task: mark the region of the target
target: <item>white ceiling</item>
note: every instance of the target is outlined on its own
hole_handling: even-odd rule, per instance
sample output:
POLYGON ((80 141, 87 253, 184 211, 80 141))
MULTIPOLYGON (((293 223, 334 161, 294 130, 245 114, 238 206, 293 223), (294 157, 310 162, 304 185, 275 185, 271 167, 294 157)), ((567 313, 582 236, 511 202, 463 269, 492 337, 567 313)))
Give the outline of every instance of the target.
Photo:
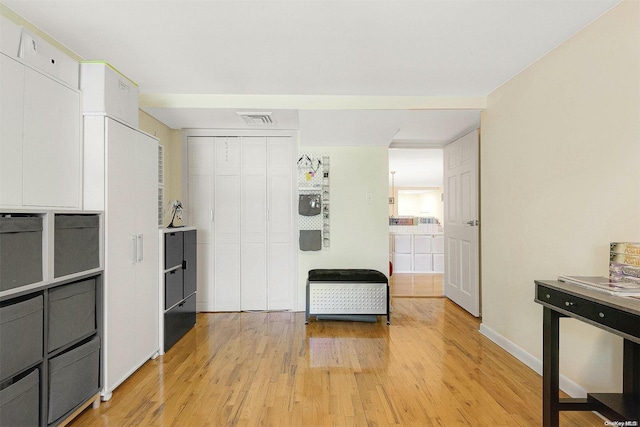
POLYGON ((2 3, 87 60, 105 60, 139 84, 142 108, 172 128, 247 128, 235 111, 272 111, 277 128, 300 129, 301 144, 376 145, 429 143, 441 145, 479 126, 479 113, 491 92, 616 4, 619 0, 407 0, 383 1, 311 0, 285 1, 201 0, 197 1, 113 0, 2 0, 2 3))

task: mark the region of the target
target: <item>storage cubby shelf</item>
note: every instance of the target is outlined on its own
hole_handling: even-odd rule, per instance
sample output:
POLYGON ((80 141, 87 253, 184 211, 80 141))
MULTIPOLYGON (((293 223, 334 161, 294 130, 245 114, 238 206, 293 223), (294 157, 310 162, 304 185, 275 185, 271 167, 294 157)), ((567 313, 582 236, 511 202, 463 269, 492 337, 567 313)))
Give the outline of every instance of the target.
POLYGON ((0 344, 0 425, 56 426, 65 423, 91 403, 98 404, 102 384, 100 367, 103 327, 103 213, 98 211, 0 210, 0 344))

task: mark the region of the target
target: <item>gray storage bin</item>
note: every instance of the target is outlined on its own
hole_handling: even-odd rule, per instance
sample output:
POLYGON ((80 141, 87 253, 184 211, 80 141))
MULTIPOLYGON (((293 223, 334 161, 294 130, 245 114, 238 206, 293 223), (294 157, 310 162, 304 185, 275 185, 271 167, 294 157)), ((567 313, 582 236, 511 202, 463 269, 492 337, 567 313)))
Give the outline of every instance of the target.
POLYGON ((0 391, 0 426, 35 426, 39 425, 39 370, 37 369, 18 381, 17 381, 0 391))
POLYGON ((100 375, 99 362, 100 339, 96 337, 90 341, 80 346, 66 352, 50 360, 49 365, 48 423, 52 423, 77 407, 98 392, 100 386, 99 379, 100 375))
POLYGON ((42 217, 0 217, 0 292, 28 284, 40 282, 43 278, 42 265, 42 217))
POLYGON ((96 280, 93 278, 50 289, 49 294, 48 352, 50 352, 83 337, 95 331, 97 327, 96 318, 96 280))
POLYGON ((0 346, 0 381, 14 376, 23 370, 39 362, 43 356, 43 297, 40 295, 28 300, 5 306, 0 308, 0 338, 2 342, 0 346))
POLYGON ((99 233, 99 215, 55 215, 55 221, 54 244, 54 276, 59 277, 100 267, 99 256, 99 244, 100 240, 99 233))

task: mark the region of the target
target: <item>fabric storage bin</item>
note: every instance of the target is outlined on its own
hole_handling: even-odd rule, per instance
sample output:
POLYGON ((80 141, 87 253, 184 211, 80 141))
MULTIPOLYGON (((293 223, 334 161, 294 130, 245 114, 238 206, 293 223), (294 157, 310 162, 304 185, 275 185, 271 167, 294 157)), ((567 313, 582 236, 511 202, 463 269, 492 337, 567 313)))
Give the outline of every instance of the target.
POLYGON ((180 267, 179 269, 173 270, 165 274, 165 309, 167 309, 181 301, 183 298, 183 271, 180 267))
POLYGON ((16 375, 21 371, 39 362, 43 356, 43 296, 40 296, 16 303, 0 307, 0 337, 2 341, 0 348, 0 381, 16 375))
POLYGON ((42 218, 34 216, 27 217, 0 217, 0 291, 12 289, 23 285, 40 282, 43 278, 42 263, 42 218))
POLYGON ((183 257, 183 232, 172 232, 165 234, 165 263, 164 268, 167 269, 174 267, 178 265, 182 265, 183 257))
POLYGON ((48 352, 52 351, 95 331, 97 327, 96 320, 96 280, 93 278, 50 289, 49 294, 48 352))
POLYGON ((16 381, 4 389, 0 391, 0 426, 35 426, 39 425, 39 400, 40 395, 39 388, 39 370, 37 369, 24 377, 16 381))
POLYGON ((99 380, 100 374, 99 358, 100 342, 99 337, 94 337, 91 341, 57 356, 49 361, 48 423, 52 423, 72 410, 99 391, 100 384, 99 380))
POLYGON ((99 215, 55 215, 54 250, 54 276, 59 277, 100 267, 99 255, 100 256, 99 215))

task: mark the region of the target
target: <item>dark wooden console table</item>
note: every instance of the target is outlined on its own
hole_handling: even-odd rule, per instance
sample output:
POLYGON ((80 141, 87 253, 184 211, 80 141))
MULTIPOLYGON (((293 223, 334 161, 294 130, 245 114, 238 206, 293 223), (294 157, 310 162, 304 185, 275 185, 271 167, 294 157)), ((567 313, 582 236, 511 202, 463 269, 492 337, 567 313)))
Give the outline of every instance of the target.
POLYGON ((536 281, 536 301, 544 306, 543 323, 543 426, 559 426, 559 411, 596 411, 612 421, 618 421, 626 425, 640 425, 640 300, 619 297, 567 283, 556 281, 536 281), (623 357, 623 389, 621 393, 589 393, 586 399, 559 399, 559 320, 563 317, 571 317, 608 331, 624 338, 623 357))

